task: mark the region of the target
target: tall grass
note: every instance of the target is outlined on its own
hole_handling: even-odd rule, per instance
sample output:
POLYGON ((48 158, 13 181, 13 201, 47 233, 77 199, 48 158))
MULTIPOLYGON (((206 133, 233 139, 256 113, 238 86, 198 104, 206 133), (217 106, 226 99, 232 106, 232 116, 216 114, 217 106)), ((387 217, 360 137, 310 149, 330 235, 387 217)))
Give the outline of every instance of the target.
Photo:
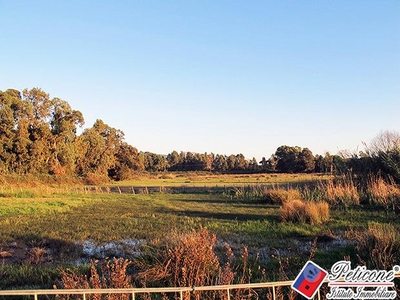
POLYGON ((281 205, 288 200, 297 199, 301 198, 301 193, 299 189, 289 188, 285 189, 280 187, 277 185, 272 185, 270 186, 258 184, 258 185, 237 186, 231 188, 231 195, 236 199, 254 200, 260 199, 267 203, 272 204, 281 205))
POLYGON ((354 181, 350 176, 346 178, 341 180, 331 180, 320 183, 319 187, 324 193, 324 197, 327 202, 331 205, 337 207, 342 207, 346 209, 350 206, 359 205, 360 203, 360 195, 357 186, 354 181))
POLYGON ((397 264, 399 264, 400 258, 400 234, 397 228, 392 224, 382 224, 373 222, 369 222, 366 230, 350 230, 345 233, 347 237, 356 241, 356 249, 361 259, 368 264, 370 268, 379 269, 390 269, 397 264))
POLYGON ((329 220, 330 212, 328 203, 324 202, 317 202, 297 200, 296 199, 285 202, 281 208, 280 214, 282 221, 286 222, 290 222, 307 223, 313 225, 318 225, 328 221, 329 220))
POLYGON ((268 203, 274 204, 281 205, 290 200, 300 199, 301 197, 301 192, 297 189, 286 189, 280 188, 276 186, 271 187, 273 188, 267 188, 264 190, 264 194, 263 196, 264 200, 268 203))
POLYGON ((400 190, 396 184, 392 180, 388 182, 383 179, 383 178, 379 176, 369 175, 367 183, 367 189, 366 193, 370 204, 375 205, 386 207, 385 208, 388 213, 390 209, 396 210, 398 204, 400 204, 400 190))
MULTIPOLYGON (((141 271, 137 276, 137 280, 141 281, 141 285, 148 286, 149 284, 160 283, 164 285, 184 287, 189 286, 197 286, 212 285, 217 283, 222 284, 227 284, 231 283, 235 275, 228 264, 222 269, 218 258, 214 251, 216 240, 216 236, 209 233, 205 227, 200 230, 185 234, 178 234, 166 240, 162 241, 164 244, 158 245, 154 245, 150 252, 150 257, 137 261, 137 266, 141 271)), ((196 292, 195 299, 214 299, 215 295, 212 295, 196 292)), ((186 294, 184 299, 190 299, 190 295, 186 294)))

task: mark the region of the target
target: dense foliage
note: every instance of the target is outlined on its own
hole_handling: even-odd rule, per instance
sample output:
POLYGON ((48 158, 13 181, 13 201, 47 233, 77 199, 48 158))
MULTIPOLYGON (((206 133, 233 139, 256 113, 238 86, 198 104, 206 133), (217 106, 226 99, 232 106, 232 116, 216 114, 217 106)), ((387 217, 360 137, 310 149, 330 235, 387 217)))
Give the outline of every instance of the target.
POLYGON ((250 173, 261 172, 309 173, 313 172, 326 173, 344 173, 350 171, 365 173, 372 172, 382 172, 389 175, 396 180, 400 180, 400 135, 395 132, 383 132, 374 139, 370 145, 366 145, 366 152, 349 155, 315 155, 307 148, 283 145, 277 148, 276 152, 268 159, 263 158, 259 163, 255 158, 249 160, 242 154, 227 155, 208 153, 180 152, 173 151, 166 156, 149 152, 141 152, 124 141, 124 133, 120 130, 111 127, 98 119, 93 126, 85 130, 79 135, 76 130, 84 124, 84 118, 80 111, 72 109, 67 101, 57 98, 50 98, 49 94, 38 88, 20 91, 12 89, 0 92, 0 174, 42 174, 76 176, 87 178, 92 182, 111 178, 117 180, 129 179, 138 171, 205 171, 250 173))

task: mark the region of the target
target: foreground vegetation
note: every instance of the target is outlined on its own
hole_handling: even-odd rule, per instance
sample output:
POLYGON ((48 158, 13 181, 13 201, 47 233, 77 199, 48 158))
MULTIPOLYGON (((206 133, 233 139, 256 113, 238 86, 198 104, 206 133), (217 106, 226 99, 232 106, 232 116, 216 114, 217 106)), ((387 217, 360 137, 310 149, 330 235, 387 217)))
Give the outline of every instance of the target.
MULTIPOLYGON (((207 241, 213 251, 205 257, 217 257, 218 263, 207 278, 213 282, 221 282, 224 273, 225 283, 293 279, 306 260, 311 257, 315 262, 328 269, 335 261, 348 257, 354 264, 362 262, 373 268, 388 268, 399 263, 399 221, 397 217, 400 193, 396 184, 385 181, 379 177, 369 177, 367 183, 348 177, 310 181, 310 177, 295 175, 281 175, 265 177, 242 175, 222 176, 218 177, 209 175, 186 177, 165 174, 137 182, 148 184, 149 188, 122 189, 136 182, 123 182, 118 192, 112 193, 114 186, 99 188, 91 188, 64 186, 53 187, 35 186, 28 188, 7 185, 2 187, 0 201, 0 288, 47 288, 72 286, 73 282, 87 285, 80 276, 89 275, 104 268, 126 267, 123 271, 131 283, 137 286, 177 285, 184 284, 182 276, 172 271, 162 274, 161 270, 175 260, 179 267, 175 250, 182 255, 186 251, 192 252, 197 246, 188 244, 189 250, 179 249, 185 239, 193 241, 200 236, 202 245, 207 241), (152 194, 150 186, 162 183, 164 187, 152 194), (109 267, 102 265, 106 257, 118 257, 124 260, 108 260, 109 267), (172 189, 177 186, 190 186, 190 190, 172 189), (99 259, 98 265, 90 265, 90 259, 99 259), (87 250, 89 246, 98 250, 87 250)), ((194 279, 188 276, 186 283, 194 279)), ((188 256, 184 261, 191 262, 188 256)))

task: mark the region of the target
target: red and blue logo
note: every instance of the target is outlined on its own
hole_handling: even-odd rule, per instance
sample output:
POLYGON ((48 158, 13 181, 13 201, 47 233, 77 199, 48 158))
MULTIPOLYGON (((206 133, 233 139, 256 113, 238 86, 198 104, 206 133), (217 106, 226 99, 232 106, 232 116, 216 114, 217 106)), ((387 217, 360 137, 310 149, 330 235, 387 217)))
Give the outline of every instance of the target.
POLYGON ((309 260, 304 266, 294 281, 291 287, 300 294, 309 299, 313 298, 322 284, 328 273, 323 269, 313 262, 309 260))

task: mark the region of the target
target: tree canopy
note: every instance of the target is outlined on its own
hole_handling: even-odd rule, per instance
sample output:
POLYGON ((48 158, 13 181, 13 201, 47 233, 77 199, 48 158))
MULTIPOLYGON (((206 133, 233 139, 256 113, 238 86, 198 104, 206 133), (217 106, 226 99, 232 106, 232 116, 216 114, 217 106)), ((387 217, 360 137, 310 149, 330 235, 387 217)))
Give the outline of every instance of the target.
POLYGON ((112 127, 100 120, 96 120, 92 127, 86 129, 78 136, 78 131, 84 124, 84 118, 81 112, 72 108, 67 101, 57 98, 51 98, 49 94, 39 88, 19 90, 11 89, 0 91, 0 174, 41 174, 77 176, 81 177, 98 176, 108 177, 117 180, 128 179, 139 171, 161 172, 166 171, 203 171, 248 173, 253 172, 284 172, 288 173, 309 172, 335 173, 352 171, 361 173, 374 172, 382 172, 400 181, 400 134, 395 131, 384 131, 377 135, 369 144, 365 144, 365 152, 347 155, 332 155, 328 152, 323 155, 314 155, 310 149, 305 147, 282 145, 267 160, 264 156, 260 162, 253 158, 249 160, 241 153, 228 155, 211 153, 179 152, 175 150, 165 155, 148 152, 140 152, 133 146, 124 141, 124 133, 120 130, 112 127))

